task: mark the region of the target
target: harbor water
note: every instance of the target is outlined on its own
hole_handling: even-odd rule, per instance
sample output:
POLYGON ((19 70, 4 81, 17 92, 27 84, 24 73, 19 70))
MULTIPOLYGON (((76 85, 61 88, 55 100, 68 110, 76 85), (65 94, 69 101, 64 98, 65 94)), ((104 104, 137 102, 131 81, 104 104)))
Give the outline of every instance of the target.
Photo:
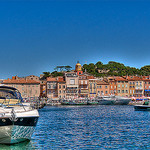
POLYGON ((32 137, 31 141, 29 141, 9 146, 7 145, 0 145, 0 149, 5 150, 10 149, 8 150, 33 149, 37 149, 41 150, 52 149, 124 149, 122 150, 131 149, 150 149, 150 111, 135 111, 133 106, 122 105, 122 106, 117 105, 109 106, 98 105, 96 106, 61 106, 57 107, 51 106, 44 107, 43 109, 39 110, 40 116, 39 120, 34 133, 32 137))

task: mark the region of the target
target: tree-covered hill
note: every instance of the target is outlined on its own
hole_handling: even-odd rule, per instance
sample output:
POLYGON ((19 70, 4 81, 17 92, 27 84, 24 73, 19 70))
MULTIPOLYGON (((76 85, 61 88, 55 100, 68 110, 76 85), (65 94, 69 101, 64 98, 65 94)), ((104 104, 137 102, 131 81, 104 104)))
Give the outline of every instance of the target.
POLYGON ((95 64, 92 63, 88 64, 84 64, 82 69, 83 69, 84 73, 85 71, 93 75, 98 77, 105 76, 117 76, 134 75, 141 75, 145 76, 150 75, 150 65, 142 67, 140 68, 142 69, 134 68, 136 67, 125 66, 124 64, 112 61, 109 61, 108 64, 104 64, 100 61, 95 64))

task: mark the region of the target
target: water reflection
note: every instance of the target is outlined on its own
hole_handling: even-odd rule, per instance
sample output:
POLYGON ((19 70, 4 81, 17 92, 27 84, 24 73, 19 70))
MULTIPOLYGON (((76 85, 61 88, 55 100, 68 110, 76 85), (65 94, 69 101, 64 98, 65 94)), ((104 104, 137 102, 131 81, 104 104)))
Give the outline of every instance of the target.
POLYGON ((0 144, 0 150, 31 150, 35 149, 35 148, 32 143, 32 141, 24 141, 26 142, 16 143, 18 144, 8 145, 0 144))

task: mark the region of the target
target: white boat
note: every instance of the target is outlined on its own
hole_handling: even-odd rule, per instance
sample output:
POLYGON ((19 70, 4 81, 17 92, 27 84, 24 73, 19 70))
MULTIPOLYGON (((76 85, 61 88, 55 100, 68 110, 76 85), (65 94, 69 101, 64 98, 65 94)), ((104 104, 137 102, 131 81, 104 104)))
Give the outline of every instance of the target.
POLYGON ((18 90, 12 87, 2 86, 0 86, 0 129, 0 143, 5 144, 11 144, 21 142, 26 140, 30 140, 33 133, 39 117, 39 114, 37 110, 29 106, 31 105, 24 105, 21 103, 22 97, 21 99, 21 95, 18 90))
POLYGON ((134 108, 136 110, 149 111, 150 111, 150 102, 149 101, 145 101, 143 105, 135 105, 134 108))
POLYGON ((119 96, 114 96, 114 105, 128 105, 131 100, 130 98, 119 96))
POLYGON ((113 105, 114 103, 114 99, 112 97, 108 96, 101 96, 103 97, 98 97, 94 98, 96 99, 97 102, 98 100, 98 104, 101 105, 113 105))

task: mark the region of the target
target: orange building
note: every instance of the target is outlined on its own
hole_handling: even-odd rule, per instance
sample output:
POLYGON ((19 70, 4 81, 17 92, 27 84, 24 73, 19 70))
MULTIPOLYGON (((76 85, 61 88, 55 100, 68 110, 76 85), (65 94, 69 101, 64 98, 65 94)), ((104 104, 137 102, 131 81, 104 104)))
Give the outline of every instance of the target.
POLYGON ((109 83, 104 81, 97 81, 97 96, 107 96, 111 93, 108 92, 110 91, 109 88, 109 83))
POLYGON ((57 77, 57 84, 58 94, 58 98, 65 98, 66 96, 66 83, 63 77, 57 77))
POLYGON ((109 91, 110 95, 117 95, 117 83, 115 79, 115 77, 109 77, 108 79, 109 87, 109 91))
POLYGON ((129 96, 129 92, 128 94, 129 90, 128 80, 122 77, 116 77, 115 80, 117 84, 117 95, 120 96, 129 96))

